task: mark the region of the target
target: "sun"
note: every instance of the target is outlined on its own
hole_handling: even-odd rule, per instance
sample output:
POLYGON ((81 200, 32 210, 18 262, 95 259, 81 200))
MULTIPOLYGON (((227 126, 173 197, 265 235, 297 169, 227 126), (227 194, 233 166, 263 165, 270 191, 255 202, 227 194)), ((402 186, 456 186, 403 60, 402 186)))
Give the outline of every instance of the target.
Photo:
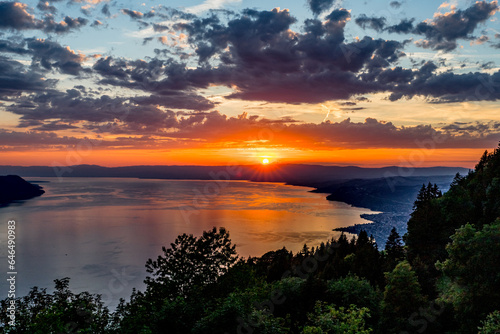
POLYGON ((270 160, 266 158, 265 157, 262 161, 262 164, 265 165, 269 164, 270 162, 270 160))

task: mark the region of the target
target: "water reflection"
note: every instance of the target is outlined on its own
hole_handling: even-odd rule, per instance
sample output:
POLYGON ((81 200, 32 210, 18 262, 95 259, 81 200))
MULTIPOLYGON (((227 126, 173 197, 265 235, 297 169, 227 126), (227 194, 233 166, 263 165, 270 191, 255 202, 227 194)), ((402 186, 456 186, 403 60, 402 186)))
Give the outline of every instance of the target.
MULTIPOLYGON (((304 243, 314 246, 338 234, 332 228, 367 222, 358 215, 370 211, 351 207, 346 204, 326 201, 324 194, 309 193, 307 188, 288 186, 281 184, 234 181, 225 183, 216 196, 205 196, 201 205, 195 206, 193 200, 208 187, 212 187, 208 181, 184 181, 96 178, 66 178, 61 183, 55 178, 36 179, 49 182, 43 184, 45 194, 41 197, 0 209, 0 235, 3 245, 7 237, 7 220, 16 219, 18 274, 18 293, 23 296, 31 286, 52 287, 53 278, 71 277, 70 287, 75 291, 87 291, 104 294, 110 305, 116 305, 120 297, 128 297, 133 287, 142 288, 145 275, 144 264, 148 258, 154 258, 160 254, 162 245, 168 246, 178 234, 187 233, 198 235, 214 226, 225 226, 228 230, 240 256, 259 256, 268 251, 285 247, 294 251, 300 250, 304 243), (180 208, 195 208, 187 214, 180 208)), ((0 251, 1 262, 6 263, 7 250, 4 246, 0 251)), ((2 281, 0 287, 3 291, 7 284, 2 281)))

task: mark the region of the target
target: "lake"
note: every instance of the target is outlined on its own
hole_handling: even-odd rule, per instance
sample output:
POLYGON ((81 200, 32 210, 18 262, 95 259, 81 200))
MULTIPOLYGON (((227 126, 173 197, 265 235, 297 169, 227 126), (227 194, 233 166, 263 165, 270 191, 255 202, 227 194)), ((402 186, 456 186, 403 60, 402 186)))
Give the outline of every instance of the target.
MULTIPOLYGON (((185 233, 197 235, 214 227, 226 227, 241 256, 260 256, 269 251, 284 247, 295 252, 300 250, 304 244, 316 246, 332 237, 338 237, 339 233, 331 230, 338 227, 369 222, 359 217, 363 213, 371 213, 368 209, 355 208, 343 203, 326 201, 326 194, 311 193, 309 188, 273 183, 258 183, 243 181, 210 181, 158 180, 123 178, 66 178, 60 182, 57 178, 25 178, 29 181, 39 181, 46 193, 40 197, 0 208, 0 259, 5 276, 7 271, 7 221, 16 220, 17 296, 24 296, 32 285, 53 290, 53 279, 71 277, 70 288, 75 292, 85 291, 102 294, 106 305, 114 308, 120 298, 128 299, 133 288, 144 289, 145 265, 147 258, 156 258, 161 252, 161 246, 169 246, 179 234, 185 233)), ((7 291, 7 282, 1 279, 0 291, 7 291)))

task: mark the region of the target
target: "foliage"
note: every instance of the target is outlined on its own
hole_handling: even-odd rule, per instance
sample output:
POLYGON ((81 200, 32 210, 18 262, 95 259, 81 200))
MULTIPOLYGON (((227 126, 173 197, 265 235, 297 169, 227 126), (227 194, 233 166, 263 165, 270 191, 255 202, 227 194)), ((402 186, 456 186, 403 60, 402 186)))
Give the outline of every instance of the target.
POLYGON ((397 232, 396 227, 393 227, 390 233, 385 246, 385 253, 386 271, 392 271, 395 267, 400 261, 404 260, 405 254, 402 240, 401 236, 397 232))
POLYGON ((361 334, 367 334, 372 333, 372 329, 366 328, 366 319, 370 317, 369 308, 359 308, 353 304, 348 308, 342 307, 336 308, 325 303, 317 302, 315 309, 313 314, 309 314, 309 320, 310 324, 304 327, 301 334, 326 334, 330 333, 361 334))
POLYGON ((477 334, 495 334, 500 333, 500 310, 499 312, 498 310, 491 313, 487 316, 486 320, 482 322, 482 326, 479 329, 479 333, 477 334))
POLYGON ((480 320, 484 319, 488 313, 500 308, 500 219, 493 224, 484 226, 480 231, 472 225, 468 224, 458 230, 452 237, 453 242, 447 246, 449 258, 437 266, 442 270, 447 284, 442 285, 442 299, 452 304, 455 309, 457 317, 460 321, 464 330, 472 330, 476 328, 480 320))
MULTIPOLYGON (((15 299, 17 314, 16 312, 15 328, 8 325, 9 319, 4 311, 0 313, 0 322, 4 327, 2 332, 15 334, 22 333, 106 333, 109 322, 109 311, 104 305, 99 295, 94 295, 84 292, 77 294, 72 293, 69 288, 69 278, 64 278, 59 280, 55 280, 55 290, 53 294, 47 293, 45 288, 40 290, 36 287, 32 288, 30 292, 24 297, 15 299)), ((9 299, 1 300, 1 306, 2 310, 7 310, 9 299)))
POLYGON ((386 274, 387 284, 384 291, 383 300, 381 304, 381 310, 382 314, 381 323, 386 333, 398 333, 403 330, 412 330, 409 322, 410 316, 425 304, 425 299, 422 295, 420 286, 415 273, 407 261, 403 261, 397 265, 393 271, 386 274))
POLYGON ((215 283, 219 277, 228 271, 230 267, 237 262, 237 257, 235 247, 231 242, 228 232, 222 227, 218 231, 215 227, 210 231, 205 231, 202 236, 198 238, 191 235, 184 234, 177 237, 170 249, 162 248, 164 254, 159 256, 155 261, 149 259, 146 264, 147 272, 153 275, 147 277, 145 283, 150 291, 156 293, 160 296, 174 298, 177 296, 187 296, 195 286, 204 286, 210 284, 215 283))

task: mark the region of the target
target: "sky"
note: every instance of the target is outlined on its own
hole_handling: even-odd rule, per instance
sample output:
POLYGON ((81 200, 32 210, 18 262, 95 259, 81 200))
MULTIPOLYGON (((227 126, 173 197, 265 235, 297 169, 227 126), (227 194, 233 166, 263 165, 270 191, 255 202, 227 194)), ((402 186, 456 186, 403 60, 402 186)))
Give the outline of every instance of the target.
POLYGON ((106 166, 143 165, 199 165, 254 164, 266 159, 273 163, 300 163, 334 165, 385 166, 453 166, 472 167, 484 151, 496 148, 500 139, 500 52, 500 27, 497 1, 437 1, 245 0, 192 0, 160 2, 156 1, 57 0, 53 1, 0 1, 0 165, 54 165, 96 164, 106 166))

